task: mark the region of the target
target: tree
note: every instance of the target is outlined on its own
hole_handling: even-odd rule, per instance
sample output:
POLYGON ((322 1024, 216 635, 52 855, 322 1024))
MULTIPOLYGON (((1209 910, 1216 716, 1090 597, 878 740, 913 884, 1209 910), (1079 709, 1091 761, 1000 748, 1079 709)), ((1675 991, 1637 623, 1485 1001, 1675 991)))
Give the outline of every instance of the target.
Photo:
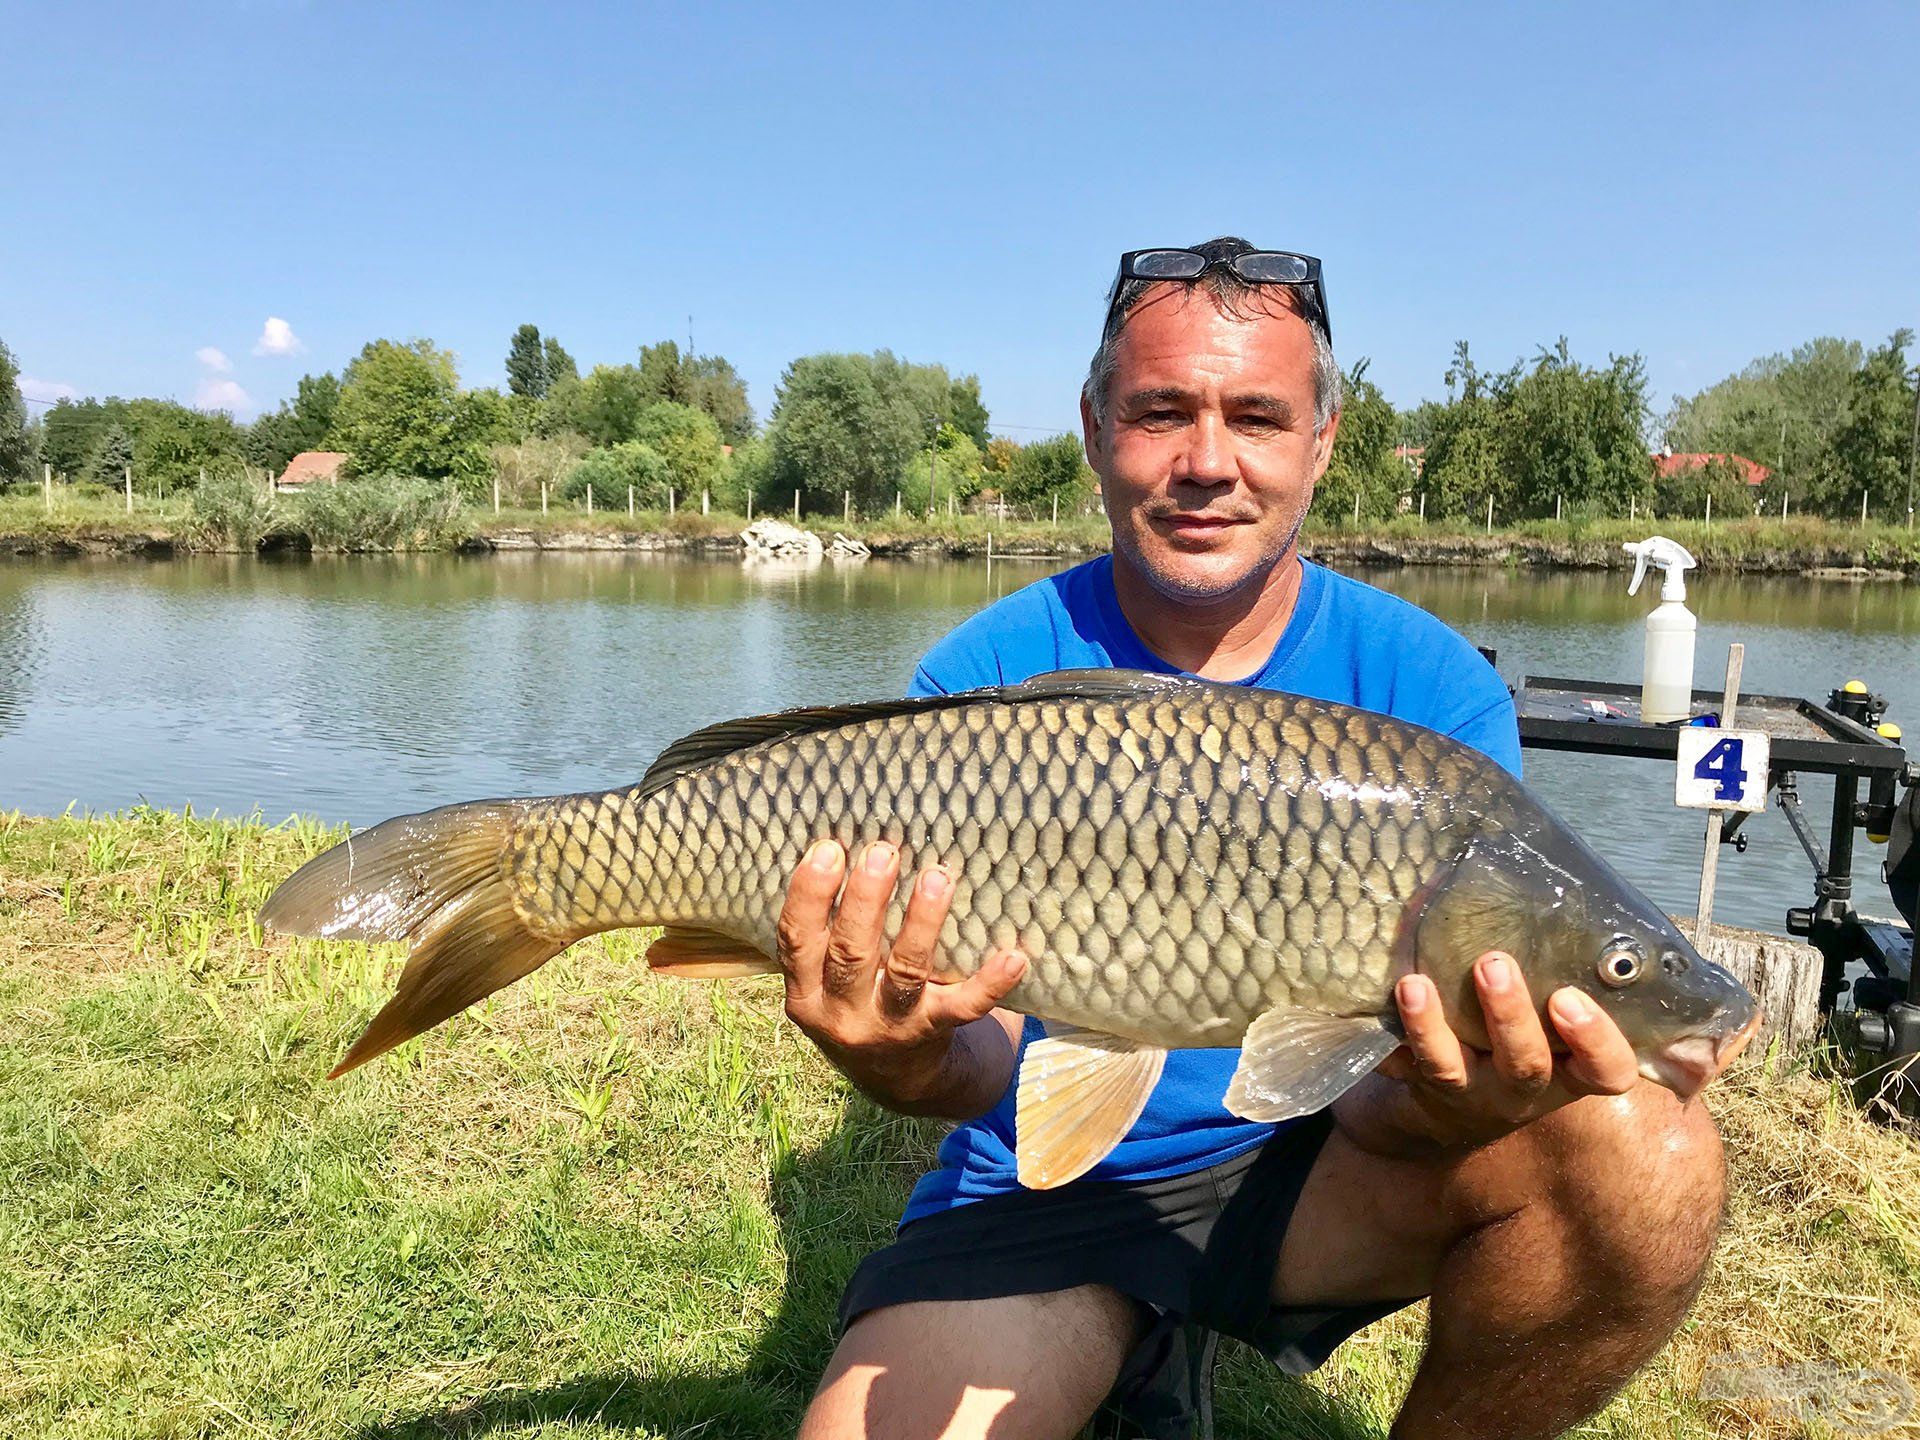
POLYGON ((1038 509, 1044 506, 1050 511, 1056 496, 1063 507, 1083 505, 1094 495, 1094 473, 1086 462, 1082 438, 1074 435, 1064 434, 1024 446, 1009 465, 1003 492, 1009 500, 1038 509))
POLYGON ((242 461, 241 433, 228 414, 200 412, 166 401, 140 400, 129 403, 129 413, 133 420, 131 464, 140 483, 165 494, 194 485, 203 472, 214 476, 234 470, 242 461))
POLYGON ((378 340, 368 343, 345 371, 334 415, 331 444, 349 453, 353 474, 459 478, 469 483, 487 474, 486 445, 498 436, 490 432, 505 403, 497 392, 475 392, 493 399, 462 399, 454 355, 423 339, 404 343, 378 340))
POLYGON ((816 509, 839 509, 842 490, 851 490, 857 503, 870 512, 891 504, 893 491, 912 452, 932 434, 901 382, 898 362, 883 351, 881 355, 819 354, 801 357, 786 367, 769 424, 773 477, 782 494, 799 488, 816 509))
POLYGON ((1902 328, 1867 356, 1863 365, 1851 377, 1847 419, 1832 437, 1833 483, 1828 498, 1828 513, 1847 515, 1865 492, 1871 513, 1905 524, 1910 445, 1915 412, 1915 385, 1920 383, 1920 375, 1909 375, 1904 351, 1914 340, 1914 331, 1902 328))
MULTIPOLYGON (((126 402, 117 398, 104 400, 91 398, 76 401, 62 398, 45 415, 42 428, 42 459, 56 473, 78 478, 86 469, 90 458, 108 431, 117 424, 125 430, 126 402)), ((132 444, 128 436, 128 454, 132 444)))
POLYGON ((942 426, 932 444, 918 448, 907 463, 898 487, 904 508, 913 513, 944 513, 950 496, 964 503, 982 490, 986 475, 982 455, 970 436, 951 424, 942 426))
POLYGON ((330 433, 340 391, 340 379, 329 371, 319 375, 305 375, 299 380, 296 397, 290 402, 284 402, 274 411, 261 415, 248 430, 242 443, 248 462, 280 473, 295 454, 323 448, 330 433))
POLYGON ((85 463, 84 477, 94 483, 117 487, 123 484, 127 469, 132 465, 134 456, 134 440, 127 427, 116 418, 100 433, 85 463))
POLYGON ((543 340, 545 368, 549 389, 564 380, 579 380, 579 372, 573 357, 563 348, 557 338, 550 335, 543 340))
POLYGON ((1399 432, 1399 416, 1379 388, 1364 376, 1370 362, 1364 357, 1353 366, 1345 379, 1345 396, 1333 452, 1326 471, 1316 488, 1314 502, 1323 518, 1351 517, 1357 494, 1361 516, 1381 520, 1397 513, 1400 497, 1411 487, 1412 477, 1403 461, 1393 453, 1399 432))
POLYGON ((508 442, 496 442, 489 448, 494 480, 498 482, 503 503, 516 506, 537 505, 543 482, 553 491, 559 491, 565 477, 588 452, 584 442, 577 436, 567 434, 553 438, 529 437, 508 442))
POLYGON ((506 359, 506 368, 510 393, 539 400, 547 395, 550 385, 547 357, 538 326, 523 323, 514 331, 506 359))
POLYGON ((18 366, 11 351, 0 341, 0 484, 30 478, 35 449, 33 434, 29 427, 25 404, 18 387, 18 366))
POLYGON ((951 381, 950 402, 951 423, 971 440, 978 449, 984 452, 990 444, 989 423, 989 412, 980 397, 980 383, 977 375, 970 374, 951 381))
POLYGON ((724 459, 719 429, 710 416, 690 406, 673 402, 662 402, 649 406, 639 414, 633 427, 633 439, 661 457, 667 466, 668 480, 683 497, 691 498, 704 489, 711 489, 720 476, 724 459))
POLYGON ((643 392, 654 402, 666 401, 698 408, 715 420, 726 443, 739 443, 754 433, 754 416, 746 396, 745 385, 729 361, 720 356, 683 356, 676 342, 670 339, 641 349, 639 369, 643 392))
POLYGON ((1832 478, 1833 440, 1848 418, 1852 397, 1852 378, 1865 359, 1860 343, 1822 336, 1795 348, 1790 354, 1774 354, 1756 359, 1737 373, 1688 398, 1675 397, 1662 425, 1665 443, 1678 453, 1733 453, 1769 467, 1788 492, 1804 499, 1832 478))
POLYGON ((569 431, 578 434, 597 447, 606 447, 632 439, 639 414, 655 401, 639 368, 627 365, 613 366, 599 365, 586 378, 565 380, 553 386, 541 425, 549 435, 569 431))

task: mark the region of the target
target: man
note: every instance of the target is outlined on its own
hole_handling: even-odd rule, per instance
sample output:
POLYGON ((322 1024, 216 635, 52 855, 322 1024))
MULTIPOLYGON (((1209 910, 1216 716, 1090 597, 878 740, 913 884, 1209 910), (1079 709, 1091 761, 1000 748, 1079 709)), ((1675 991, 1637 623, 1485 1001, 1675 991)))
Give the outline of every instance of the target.
MULTIPOLYGON (((1510 957, 1490 952, 1475 967, 1492 1050, 1466 1049, 1445 1024, 1432 982, 1408 976, 1395 989, 1407 1043, 1329 1111, 1275 1128, 1236 1120, 1220 1104, 1235 1051, 1176 1051, 1135 1129, 1089 1176, 1052 1192, 1021 1191, 1014 1179, 1012 1080, 1037 1026, 995 1007, 1024 970, 1024 957, 1001 953, 961 984, 929 984, 934 945, 953 887, 938 866, 920 873, 898 935, 881 933, 901 860, 884 842, 851 857, 830 841, 816 845, 793 879, 780 929, 789 1014, 863 1091, 890 1108, 961 1121, 914 1192, 898 1240, 863 1264, 843 1300, 844 1333, 803 1424, 802 1437, 1071 1437, 1112 1393, 1154 1434, 1186 1435, 1205 1419, 1204 1371, 1183 1348, 1208 1330, 1237 1336, 1301 1374, 1360 1326, 1423 1295, 1432 1299, 1429 1345, 1393 1430, 1401 1437, 1551 1437, 1591 1413, 1671 1335, 1695 1294, 1718 1227, 1724 1186, 1718 1136, 1700 1106, 1640 1080, 1625 1037, 1575 989, 1551 996, 1549 1036, 1510 957)), ((1492 669, 1459 637, 1421 610, 1301 560, 1296 537, 1338 432, 1339 388, 1317 263, 1224 238, 1187 251, 1134 252, 1125 258, 1081 404, 1085 440, 1113 530, 1112 554, 1010 595, 937 644, 913 677, 921 693, 1019 681, 1052 669, 1111 664, 1269 686, 1381 711, 1451 734, 1517 772, 1520 758, 1512 706, 1492 669)))

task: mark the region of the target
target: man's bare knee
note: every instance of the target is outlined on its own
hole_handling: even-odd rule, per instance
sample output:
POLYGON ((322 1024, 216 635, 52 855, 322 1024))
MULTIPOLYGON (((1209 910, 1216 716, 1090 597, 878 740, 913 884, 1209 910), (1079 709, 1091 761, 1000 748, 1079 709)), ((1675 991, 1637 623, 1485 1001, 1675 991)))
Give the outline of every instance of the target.
POLYGON ((1084 1425, 1110 1389, 1138 1333, 1138 1306, 1108 1287, 1087 1286, 1065 1291, 985 1300, 911 1303, 871 1311, 852 1324, 836 1350, 801 1427, 800 1440, 848 1440, 852 1437, 959 1440, 990 1435, 997 1440, 1064 1440, 1084 1425))

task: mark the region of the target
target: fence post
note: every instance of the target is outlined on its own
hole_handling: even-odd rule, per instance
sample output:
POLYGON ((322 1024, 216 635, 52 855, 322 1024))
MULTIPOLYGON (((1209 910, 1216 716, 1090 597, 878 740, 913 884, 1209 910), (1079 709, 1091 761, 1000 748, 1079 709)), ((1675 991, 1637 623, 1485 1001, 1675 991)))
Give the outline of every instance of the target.
POLYGON ((1357 487, 1354 499, 1352 520, 1356 528, 1359 522, 1360 508, 1360 493, 1357 487))
POLYGON ((594 486, 589 482, 586 492, 586 510, 590 516, 594 510, 594 486))
POLYGON ((1419 498, 1419 509, 1418 514, 1420 522, 1424 525, 1424 517, 1426 498, 1426 493, 1422 491, 1419 498))
POLYGON ((668 491, 668 512, 670 517, 676 513, 676 496, 674 487, 670 485, 668 491))
MULTIPOLYGON (((133 508, 133 488, 131 470, 130 465, 125 468, 125 504, 127 513, 131 515, 133 508)), ((204 469, 202 473, 204 478, 204 469)))
POLYGON ((1863 489, 1862 495, 1861 514, 1861 519, 1860 523, 1864 526, 1867 522, 1868 514, 1868 499, 1869 493, 1867 489, 1863 489))
POLYGON ((631 518, 635 513, 635 488, 631 485, 627 486, 628 494, 628 513, 631 518))
POLYGON ((493 513, 497 516, 500 511, 500 486, 497 473, 493 478, 492 485, 492 499, 493 513))
POLYGON ((1630 496, 1630 521, 1637 519, 1637 496, 1630 496))
POLYGON ((548 483, 543 479, 541 483, 541 512, 544 516, 548 513, 548 483))
POLYGON ((1555 517, 1556 523, 1560 522, 1562 518, 1562 496, 1556 493, 1556 506, 1555 517))
POLYGON ((851 511, 850 502, 850 489, 843 489, 843 523, 850 522, 850 515, 851 511))
POLYGON ((1788 497, 1787 493, 1783 491, 1782 496, 1781 513, 1781 517, 1783 521, 1787 518, 1788 506, 1788 497))
POLYGON ((710 503, 709 490, 704 486, 702 490, 701 507, 701 512, 704 517, 710 513, 710 503))
POLYGON ((896 519, 900 518, 902 507, 902 496, 900 491, 896 490, 895 504, 894 509, 896 519))
POLYGON ((1494 502, 1493 497, 1489 494, 1487 501, 1486 533, 1490 535, 1494 511, 1494 502))
POLYGON ((752 518, 753 502, 753 497, 750 484, 746 490, 745 501, 745 518, 750 523, 752 518))
POLYGON ((800 517, 801 492, 797 487, 794 493, 793 513, 794 523, 798 524, 800 517))
POLYGON ((1710 526, 1711 522, 1712 508, 1712 495, 1710 491, 1706 496, 1705 503, 1705 524, 1710 526))
POLYGON ((1059 497, 1057 491, 1052 495, 1052 515, 1051 524, 1057 528, 1058 520, 1058 503, 1059 497))

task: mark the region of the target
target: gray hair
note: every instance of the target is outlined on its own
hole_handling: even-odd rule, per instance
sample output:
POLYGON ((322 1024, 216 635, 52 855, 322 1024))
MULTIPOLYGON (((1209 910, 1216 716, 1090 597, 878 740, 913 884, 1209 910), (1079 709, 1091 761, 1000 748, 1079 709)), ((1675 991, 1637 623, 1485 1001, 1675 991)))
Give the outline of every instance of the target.
MULTIPOLYGON (((1082 391, 1097 424, 1104 424, 1117 357, 1118 338, 1133 310, 1152 285, 1167 284, 1205 291, 1223 314, 1248 321, 1259 313, 1254 304, 1262 291, 1276 288, 1285 292, 1294 311, 1310 325, 1314 346, 1315 435, 1322 433, 1343 402, 1343 378, 1332 349, 1329 332, 1306 287, 1249 283, 1224 266, 1212 266, 1193 280, 1136 279, 1125 282, 1111 310, 1082 391)), ((1207 254, 1225 245, 1253 248, 1233 237, 1223 237, 1192 248, 1207 254)))

